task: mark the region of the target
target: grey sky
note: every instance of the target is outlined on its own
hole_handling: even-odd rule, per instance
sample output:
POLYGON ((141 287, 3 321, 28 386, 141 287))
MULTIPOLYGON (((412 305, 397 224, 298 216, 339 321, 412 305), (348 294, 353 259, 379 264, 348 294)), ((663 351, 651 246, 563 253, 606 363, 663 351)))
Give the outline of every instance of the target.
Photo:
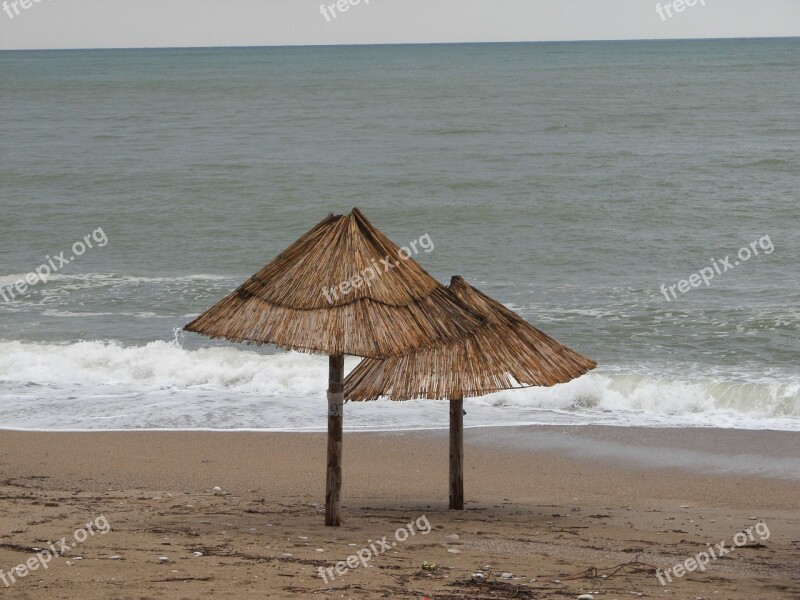
MULTIPOLYGON (((550 40, 800 36, 800 0, 695 0, 695 5, 676 12, 673 8, 659 16, 654 0, 368 0, 364 0, 333 19, 328 10, 330 22, 320 13, 321 0, 0 0, 0 49, 51 48, 278 45, 550 40)), ((662 6, 693 0, 661 0, 662 6)), ((327 6, 338 0, 323 0, 327 6)))

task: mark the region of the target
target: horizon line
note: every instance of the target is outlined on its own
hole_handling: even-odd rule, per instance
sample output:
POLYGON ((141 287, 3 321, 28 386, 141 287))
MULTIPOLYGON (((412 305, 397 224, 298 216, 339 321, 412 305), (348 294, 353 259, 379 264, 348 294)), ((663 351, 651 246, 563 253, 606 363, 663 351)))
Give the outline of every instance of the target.
POLYGON ((612 38, 549 40, 470 41, 448 42, 399 42, 377 43, 317 44, 285 44, 219 45, 197 46, 193 45, 179 46, 119 46, 83 47, 23 48, 0 48, 0 52, 43 52, 52 51, 149 50, 199 50, 277 48, 350 48, 373 47, 416 46, 496 45, 549 44, 594 43, 664 42, 711 41, 750 40, 791 40, 800 39, 800 35, 790 36, 742 36, 659 38, 628 38, 620 39, 612 38))

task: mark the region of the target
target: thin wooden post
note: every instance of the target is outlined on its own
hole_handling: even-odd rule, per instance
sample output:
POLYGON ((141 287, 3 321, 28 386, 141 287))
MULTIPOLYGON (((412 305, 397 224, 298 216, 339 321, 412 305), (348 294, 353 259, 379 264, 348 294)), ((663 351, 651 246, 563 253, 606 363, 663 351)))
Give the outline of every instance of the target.
POLYGON ((464 510, 463 465, 463 398, 450 399, 449 474, 449 509, 464 510))
POLYGON ((329 383, 327 396, 328 402, 328 433, 325 514, 325 526, 339 526, 341 513, 342 457, 344 386, 344 358, 342 354, 337 356, 329 356, 329 383))

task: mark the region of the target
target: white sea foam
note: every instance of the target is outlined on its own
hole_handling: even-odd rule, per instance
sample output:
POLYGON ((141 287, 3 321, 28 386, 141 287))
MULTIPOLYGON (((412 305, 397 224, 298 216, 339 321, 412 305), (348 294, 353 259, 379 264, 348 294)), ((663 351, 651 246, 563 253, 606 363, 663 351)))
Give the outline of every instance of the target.
MULTIPOLYGON (((259 351, 232 347, 216 347, 193 350, 184 349, 176 342, 153 342, 143 346, 125 346, 116 342, 89 341, 65 344, 0 341, 0 428, 59 430, 116 429, 239 429, 298 431, 325 429, 326 357, 296 353, 267 354, 259 351)), ((570 383, 549 388, 513 390, 467 401, 467 426, 535 424, 594 424, 658 426, 707 426, 800 431, 800 382, 793 380, 728 381, 722 378, 684 380, 609 369, 589 374, 570 383)), ((447 404, 422 400, 400 403, 382 402, 348 404, 346 426, 351 429, 387 430, 447 427, 447 404)), ((354 367, 358 359, 348 358, 346 368, 354 367)))
POLYGON ((143 346, 124 346, 115 342, 86 341, 69 344, 42 344, 12 341, 0 343, 0 381, 54 386, 113 387, 135 392, 147 392, 155 390, 188 390, 194 388, 217 388, 231 393, 246 392, 270 395, 281 394, 307 395, 319 391, 320 385, 313 380, 327 377, 327 363, 318 357, 299 353, 267 355, 231 347, 185 350, 177 343, 157 341, 143 346))
MULTIPOLYGON (((67 281, 71 280, 80 281, 115 281, 131 283, 157 283, 164 282, 171 283, 177 281, 202 281, 225 280, 229 278, 223 275, 207 274, 194 274, 172 277, 165 277, 128 276, 111 273, 74 273, 70 274, 54 273, 48 276, 48 281, 67 281)), ((14 274, 0 275, 0 285, 13 284, 20 280, 24 280, 27 273, 14 274)))
MULTIPOLYGON (((8 287, 13 286, 18 282, 25 282, 26 276, 31 273, 20 273, 16 274, 0 275, 0 287, 8 287)), ((71 276, 54 273, 47 277, 47 281, 60 281, 68 278, 71 276)))

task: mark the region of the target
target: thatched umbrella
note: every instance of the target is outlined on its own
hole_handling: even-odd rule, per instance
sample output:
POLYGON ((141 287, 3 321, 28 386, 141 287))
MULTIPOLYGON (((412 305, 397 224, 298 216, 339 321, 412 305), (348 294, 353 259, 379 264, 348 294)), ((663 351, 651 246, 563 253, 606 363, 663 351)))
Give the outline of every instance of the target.
POLYGON ((266 266, 231 293, 183 328, 211 337, 255 344, 271 343, 285 349, 329 354, 328 421, 328 457, 326 487, 326 525, 340 525, 340 511, 344 354, 378 358, 407 353, 418 348, 456 341, 483 324, 484 320, 423 270, 410 256, 410 251, 397 246, 371 224, 357 208, 348 215, 330 215, 291 245, 266 266))
POLYGON ((345 397, 350 400, 372 400, 385 396, 393 400, 407 400, 417 398, 450 400, 450 508, 463 509, 463 398, 482 395, 514 387, 547 386, 567 382, 584 374, 596 366, 595 362, 569 349, 531 325, 515 313, 470 285, 460 275, 452 278, 449 289, 452 295, 486 318, 487 322, 461 340, 384 359, 365 358, 345 379, 345 397))

